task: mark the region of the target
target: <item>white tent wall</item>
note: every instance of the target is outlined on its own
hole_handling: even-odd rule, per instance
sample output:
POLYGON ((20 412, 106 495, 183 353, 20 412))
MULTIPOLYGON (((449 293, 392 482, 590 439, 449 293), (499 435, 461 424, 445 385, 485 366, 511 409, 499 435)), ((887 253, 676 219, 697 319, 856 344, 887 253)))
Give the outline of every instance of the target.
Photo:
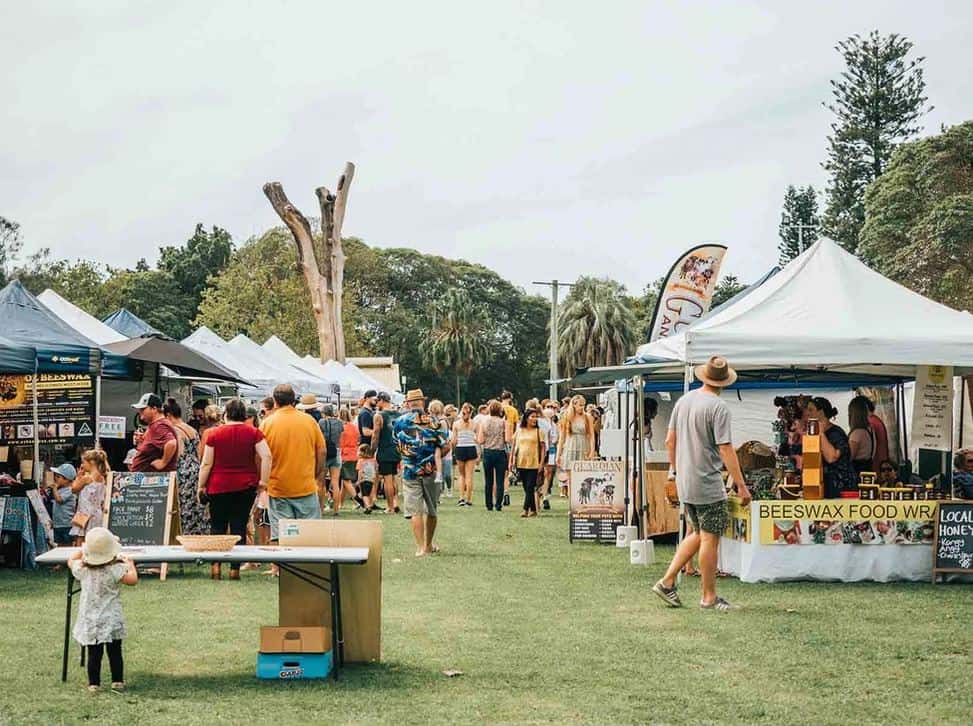
MULTIPOLYGON (((855 391, 845 388, 812 389, 788 388, 778 389, 727 390, 721 395, 731 412, 733 443, 735 448, 748 441, 760 441, 774 448, 774 439, 772 423, 777 417, 777 408, 773 403, 775 397, 801 394, 826 397, 840 412, 834 421, 847 432, 848 428, 847 412, 848 404, 855 395, 855 391)), ((676 401, 684 394, 677 392, 668 394, 668 401, 663 397, 667 394, 653 393, 645 394, 658 402, 658 414, 652 422, 652 451, 664 452, 669 419, 676 401)), ((613 411, 609 419, 614 422, 620 418, 613 411)), ((630 415, 634 410, 634 403, 630 403, 630 415)), ((624 439, 620 445, 624 448, 624 439)), ((609 396, 610 401, 615 397, 609 396)))

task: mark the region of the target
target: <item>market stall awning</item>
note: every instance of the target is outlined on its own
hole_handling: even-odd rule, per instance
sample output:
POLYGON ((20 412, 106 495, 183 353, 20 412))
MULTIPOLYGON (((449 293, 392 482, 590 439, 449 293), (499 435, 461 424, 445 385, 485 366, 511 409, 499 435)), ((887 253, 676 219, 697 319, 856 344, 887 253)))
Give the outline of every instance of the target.
POLYGON ((229 381, 249 386, 249 382, 242 378, 235 372, 206 356, 170 338, 155 335, 134 338, 105 346, 108 350, 137 360, 161 364, 183 376, 229 381))
POLYGON ((34 373, 37 352, 35 348, 11 340, 0 335, 0 373, 34 373))
POLYGON ((121 308, 114 313, 103 319, 102 322, 126 338, 136 338, 145 335, 162 335, 163 333, 129 311, 125 308, 121 308))
POLYGON ((737 370, 783 368, 811 369, 819 367, 842 372, 913 377, 917 365, 953 365, 958 373, 973 371, 973 316, 936 303, 880 275, 831 240, 821 239, 758 287, 677 334, 639 347, 636 357, 702 364, 712 355, 723 355, 737 370))
POLYGON ((96 343, 77 332, 48 309, 17 280, 13 280, 0 291, 0 317, 3 336, 14 345, 33 347, 36 351, 37 371, 46 372, 97 373, 102 369, 102 352, 96 343))

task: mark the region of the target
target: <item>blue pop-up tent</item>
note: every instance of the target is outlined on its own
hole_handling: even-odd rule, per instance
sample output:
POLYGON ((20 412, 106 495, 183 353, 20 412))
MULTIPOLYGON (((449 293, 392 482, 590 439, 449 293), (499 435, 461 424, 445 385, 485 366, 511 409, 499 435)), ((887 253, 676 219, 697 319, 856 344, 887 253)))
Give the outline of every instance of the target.
POLYGON ((101 321, 120 334, 128 338, 135 338, 150 335, 162 335, 163 333, 125 308, 121 308, 101 321))
POLYGON ((33 373, 35 369, 36 355, 36 349, 32 346, 27 346, 0 335, 0 372, 11 373, 33 373))

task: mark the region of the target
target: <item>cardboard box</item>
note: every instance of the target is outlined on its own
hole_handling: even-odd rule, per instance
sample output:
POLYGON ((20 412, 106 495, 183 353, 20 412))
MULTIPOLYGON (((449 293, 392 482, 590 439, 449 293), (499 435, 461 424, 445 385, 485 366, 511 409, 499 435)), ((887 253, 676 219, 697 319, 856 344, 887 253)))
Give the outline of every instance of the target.
POLYGON ((324 627, 288 627, 262 626, 260 636, 260 653, 323 653, 329 651, 331 647, 331 637, 329 629, 324 627))
POLYGON ((282 680, 326 678, 333 668, 332 652, 323 653, 307 653, 295 654, 261 653, 257 654, 256 675, 258 679, 282 680))

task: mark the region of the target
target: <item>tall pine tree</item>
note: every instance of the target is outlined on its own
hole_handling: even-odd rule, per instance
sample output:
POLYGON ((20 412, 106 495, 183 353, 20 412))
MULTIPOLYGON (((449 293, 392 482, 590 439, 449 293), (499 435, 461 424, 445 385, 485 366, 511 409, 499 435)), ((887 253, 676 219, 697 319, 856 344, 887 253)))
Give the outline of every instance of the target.
POLYGON ((785 264, 798 255, 817 240, 819 236, 820 223, 816 193, 811 184, 804 188, 799 188, 789 185, 785 193, 779 228, 780 244, 779 242, 780 264, 785 264))
POLYGON ((827 204, 824 221, 828 234, 850 251, 857 252, 859 237, 864 220, 863 193, 868 184, 882 174, 896 146, 920 132, 919 118, 927 111, 922 67, 923 57, 906 59, 913 46, 908 39, 896 34, 884 36, 873 30, 866 38, 855 35, 839 43, 835 49, 844 57, 846 68, 839 79, 831 81, 833 101, 824 105, 836 115, 828 139, 828 159, 823 165, 830 175, 827 191, 827 204))

